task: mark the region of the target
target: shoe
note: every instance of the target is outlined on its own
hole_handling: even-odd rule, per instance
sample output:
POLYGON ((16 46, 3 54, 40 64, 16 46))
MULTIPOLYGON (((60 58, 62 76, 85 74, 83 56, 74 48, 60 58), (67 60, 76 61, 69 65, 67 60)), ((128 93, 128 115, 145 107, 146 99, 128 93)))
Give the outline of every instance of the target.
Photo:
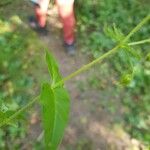
POLYGON ((46 36, 48 35, 48 31, 46 27, 37 27, 39 28, 35 28, 35 31, 41 35, 46 36))
POLYGON ((29 23, 30 27, 38 33, 45 36, 48 34, 48 31, 45 25, 45 27, 40 27, 35 17, 31 16, 29 18, 29 23))
POLYGON ((72 56, 75 55, 76 50, 75 49, 75 43, 70 44, 64 43, 64 46, 68 54, 72 56))

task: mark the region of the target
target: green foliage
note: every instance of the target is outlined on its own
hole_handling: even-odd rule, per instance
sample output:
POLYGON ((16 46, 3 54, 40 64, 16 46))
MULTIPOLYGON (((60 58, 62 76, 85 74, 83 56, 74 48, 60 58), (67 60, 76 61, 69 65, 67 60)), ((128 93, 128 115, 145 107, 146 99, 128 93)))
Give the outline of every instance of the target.
POLYGON ((127 85, 127 92, 130 93, 130 97, 129 94, 125 99, 124 97, 123 102, 124 106, 129 108, 127 112, 126 112, 124 116, 126 121, 125 124, 128 125, 127 130, 131 135, 132 136, 144 141, 147 144, 149 144, 149 127, 148 129, 149 123, 149 119, 147 115, 149 112, 149 108, 146 106, 149 106, 150 104, 148 97, 150 97, 149 90, 150 92, 150 86, 149 88, 150 83, 150 79, 149 75, 150 69, 150 63, 147 58, 148 58, 148 54, 142 54, 142 53, 141 49, 137 48, 138 49, 132 48, 128 45, 127 44, 124 48, 124 45, 118 54, 119 58, 118 56, 115 60, 122 63, 118 64, 116 61, 115 67, 119 73, 123 75, 122 76, 119 82, 123 85, 127 85), (123 67, 126 70, 122 71, 123 67), (138 100, 133 100, 136 99, 138 100))
MULTIPOLYGON (((30 70, 33 70, 33 66, 35 67, 34 63, 36 62, 37 56, 33 57, 31 57, 31 53, 34 54, 33 49, 37 50, 37 48, 33 46, 34 42, 34 35, 30 32, 26 30, 25 32, 22 31, 22 27, 10 20, 8 21, 2 20, 0 16, 0 123, 1 123, 10 116, 14 114, 18 109, 20 107, 26 104, 27 103, 29 98, 34 95, 34 92, 32 91, 34 83, 33 75, 32 75, 30 70), (32 38, 32 42, 30 41, 32 38)), ((8 122, 9 125, 14 125, 10 127, 8 126, 1 129, 0 130, 0 149, 5 149, 10 148, 14 149, 19 146, 22 139, 25 138, 26 132, 26 127, 25 129, 26 122, 24 121, 26 114, 27 113, 23 113, 12 122, 8 122), (18 119, 21 119, 21 124, 20 122, 16 122, 14 121, 18 119), (19 142, 16 141, 19 139, 19 142), (9 145, 8 143, 9 140, 9 145)))
POLYGON ((0 2, 0 6, 3 6, 11 3, 11 0, 1 0, 0 2))
MULTIPOLYGON (((78 28, 81 38, 81 42, 83 46, 84 44, 83 51, 90 53, 95 57, 97 57, 100 55, 108 49, 110 49, 114 44, 110 38, 105 34, 103 33, 106 33, 106 27, 114 25, 114 29, 119 28, 123 33, 127 34, 127 30, 128 31, 139 22, 139 20, 148 14, 149 10, 149 1, 144 2, 141 0, 129 0, 121 2, 119 1, 121 0, 112 0, 114 1, 106 0, 100 0, 102 1, 96 0, 94 1, 90 0, 84 1, 86 0, 77 0, 76 2, 77 10, 77 14, 78 28)), ((150 32, 150 28, 148 25, 147 27, 143 27, 139 34, 134 36, 134 40, 136 40, 145 39, 149 32, 150 32)), ((122 35, 121 33, 119 38, 119 36, 117 36, 120 41, 122 39, 122 35)), ((109 33, 112 34, 113 37, 113 33, 109 33)))
POLYGON ((46 60, 48 67, 49 72, 51 79, 51 83, 52 81, 51 85, 53 86, 54 85, 62 79, 61 74, 60 76, 58 65, 56 61, 52 55, 50 55, 47 51, 46 53, 46 60))
MULTIPOLYGON (((104 53, 104 52, 115 44, 121 41, 125 34, 143 17, 150 13, 149 9, 150 1, 148 0, 128 0, 124 1, 116 0, 100 0, 102 1, 96 0, 77 0, 76 3, 77 10, 78 30, 81 38, 80 40, 83 47, 83 51, 92 55, 95 59, 104 53), (109 27, 112 26, 112 28, 109 27)), ((130 97, 123 100, 125 101, 129 99, 128 106, 123 102, 124 107, 128 107, 128 112, 124 114, 126 119, 125 120, 125 125, 129 126, 128 131, 132 132, 133 136, 141 139, 146 142, 148 142, 148 138, 144 138, 148 136, 148 130, 139 130, 135 131, 138 125, 137 120, 139 123, 141 119, 147 125, 148 120, 143 118, 140 114, 144 114, 144 116, 149 113, 145 110, 146 105, 150 105, 150 101, 145 97, 150 97, 149 92, 150 79, 149 74, 150 70, 149 65, 149 51, 150 47, 149 42, 148 44, 131 47, 130 45, 123 45, 119 51, 119 53, 111 59, 109 65, 113 67, 121 78, 120 79, 120 83, 126 86, 125 93, 131 93, 127 96, 130 97), (132 100, 135 94, 140 97, 139 101, 144 105, 140 105, 132 100), (137 121, 130 121, 129 117, 136 118, 137 121), (133 109, 132 105, 136 106, 133 109), (138 111, 139 113, 134 113, 138 111), (147 99, 147 101, 145 100, 142 99, 147 99)), ((138 34, 134 35, 134 41, 138 41, 149 37, 150 30, 150 26, 148 25, 143 27, 138 34)), ((130 40, 132 43, 132 38, 130 40)))
MULTIPOLYGON (((42 117, 44 129, 45 141, 46 145, 46 149, 57 149, 58 146, 61 140, 66 126, 68 121, 69 109, 69 99, 68 94, 63 86, 64 81, 66 81, 81 73, 90 68, 94 65, 111 55, 117 52, 119 48, 123 48, 127 49, 131 54, 130 47, 129 47, 125 45, 129 45, 126 43, 132 35, 140 29, 150 18, 150 16, 147 16, 124 38, 121 40, 119 44, 105 54, 94 60, 90 63, 82 67, 65 78, 63 80, 60 73, 59 74, 59 69, 57 64, 53 56, 46 52, 46 60, 48 65, 48 69, 51 77, 51 81, 49 85, 49 83, 44 83, 42 88, 41 97, 41 103, 43 107, 42 117)), ((20 114, 35 102, 38 98, 37 96, 35 99, 34 99, 7 119, 1 124, 3 125, 8 123, 20 114)), ((114 28, 116 35, 116 37, 121 35, 116 28, 114 28)), ((2 121, 6 118, 4 113, 1 111, 4 116, 4 118, 2 115, 2 121)), ((125 79, 126 79, 127 81, 130 76, 128 75, 125 79)), ((5 108, 2 104, 1 109, 5 108)))
POLYGON ((63 137, 64 131, 68 122, 69 113, 70 107, 69 97, 67 92, 63 86, 63 85, 60 86, 55 88, 51 87, 54 85, 62 79, 62 78, 59 72, 58 66, 55 60, 52 55, 50 55, 47 51, 46 56, 46 58, 48 67, 50 74, 51 80, 51 84, 47 83, 44 83, 42 87, 41 96, 41 103, 43 107, 42 116, 44 130, 44 134, 46 146, 45 148, 47 149, 51 149, 56 150, 61 141, 62 137, 63 137))
MULTIPOLYGON (((82 72, 88 69, 95 64, 113 54, 119 49, 119 53, 117 58, 115 60, 121 60, 118 62, 123 62, 123 67, 120 65, 114 65, 116 69, 122 73, 123 68, 127 69, 127 74, 123 75, 121 82, 123 84, 129 84, 134 74, 136 78, 136 73, 135 69, 138 64, 139 54, 134 52, 130 45, 126 42, 133 33, 132 33, 125 37, 122 30, 129 29, 133 24, 132 20, 129 16, 128 24, 129 23, 127 27, 125 23, 122 19, 124 18, 113 12, 120 11, 119 14, 127 18, 128 15, 125 13, 123 8, 129 7, 127 3, 131 4, 131 10, 133 5, 129 1, 121 3, 118 1, 107 1, 86 1, 85 12, 81 8, 81 12, 86 14, 87 18, 81 15, 81 21, 79 19, 80 31, 84 32, 83 37, 87 37, 87 31, 90 31, 92 33, 89 38, 91 40, 85 40, 86 46, 93 49, 92 53, 94 57, 98 57, 99 58, 86 65, 81 68, 67 77, 63 79, 60 74, 58 66, 54 58, 47 51, 46 57, 48 68, 51 78, 51 83, 43 83, 41 94, 41 104, 43 108, 42 114, 42 118, 44 130, 44 134, 46 146, 46 149, 57 149, 58 146, 63 136, 66 125, 67 125, 69 113, 69 99, 68 94, 63 85, 64 81, 68 80, 82 72), (103 31, 107 33, 107 37, 103 36, 99 23, 97 24, 95 23, 95 19, 105 25, 106 18, 109 18, 108 23, 114 24, 111 19, 113 18, 117 25, 113 26, 113 30, 105 27, 103 31), (107 48, 109 48, 119 42, 119 45, 105 54, 100 56, 107 48), (113 42, 110 42, 109 36, 113 38, 113 42), (121 30, 116 29, 119 23, 121 30), (112 17, 109 13, 117 15, 112 17), (101 9, 103 11, 98 11, 100 5, 101 9), (90 11, 94 11, 93 15, 90 11), (102 47, 104 51, 100 51, 102 47), (122 7, 122 4, 126 6, 122 7), (98 15, 103 15, 103 17, 98 15), (120 5, 117 7, 115 6, 120 5)), ((32 81, 27 82, 22 79, 25 75, 21 75, 21 82, 16 76, 16 72, 19 77, 20 69, 25 69, 31 66, 23 63, 21 57, 20 53, 23 54, 22 51, 27 48, 28 43, 15 32, 9 32, 13 29, 9 29, 9 25, 4 23, 5 25, 4 29, 0 31, 1 35, 0 40, 4 51, 0 54, 1 58, 1 62, 0 63, 2 67, 2 75, 0 76, 3 93, 2 91, 1 97, 3 102, 5 97, 7 102, 8 100, 17 98, 14 93, 13 85, 20 81, 16 87, 21 87, 30 88, 32 81), (6 88, 4 85, 6 81, 6 88), (13 53, 15 55, 10 55, 13 53)), ((147 119, 145 114, 140 115, 140 122, 137 114, 141 114, 141 110, 149 104, 146 99, 146 103, 144 100, 144 105, 127 105, 132 103, 125 103, 130 109, 134 109, 129 111, 129 116, 127 116, 127 122, 131 124, 129 127, 129 133, 135 125, 137 129, 145 129, 144 135, 144 139, 149 140, 149 136, 147 136, 147 119), (137 116, 135 117, 131 116, 132 111, 137 112, 132 114, 137 116), (141 109, 137 110, 136 106, 141 109), (137 119, 136 121, 133 119, 137 119)), ((11 127, 8 129, 6 129, 6 133, 9 133, 13 135, 11 138, 11 143, 15 138, 25 136, 25 134, 20 134, 19 137, 16 133, 21 130, 20 126, 14 127, 16 128, 11 127)), ((8 117, 6 113, 10 113, 2 102, 1 107, 0 116, 1 122, 8 117)), ((19 107, 15 107, 16 112, 14 116, 17 116, 25 110, 35 102, 35 98, 34 101, 24 106, 23 109, 17 110, 19 107)), ((1 129, 0 134, 3 139, 6 135, 1 129)), ((23 99, 21 95, 20 100, 14 103, 24 105, 21 103, 22 99, 23 99)), ((7 143, 2 142, 2 148, 7 148, 7 143)), ((141 34, 142 35, 148 31, 147 28, 144 28, 141 34)), ((79 5, 84 4, 84 0, 77 4, 79 5)), ((16 145, 12 148, 17 149, 19 145, 16 145)), ((147 55, 145 60, 149 59, 149 55, 147 55)), ((111 107, 111 111, 113 112, 115 108, 111 107)), ((137 136, 134 131, 132 135, 137 136)), ((134 86, 129 85, 132 89, 134 86)), ((141 16, 145 16, 144 12, 141 16)), ((136 3, 136 1, 134 0, 132 2, 136 3)), ((27 97, 26 93, 24 97, 27 97)), ((136 20, 134 23, 138 22, 136 20)), ((143 134, 141 137, 143 138, 143 134)))
MULTIPOLYGON (((14 91, 20 91, 20 94, 23 89, 31 86, 32 82, 32 78, 28 76, 27 72, 25 75, 24 71, 26 71, 29 64, 31 64, 27 60, 24 48, 27 48, 28 42, 29 41, 24 41, 24 40, 21 36, 20 38, 19 32, 15 31, 11 31, 12 26, 11 25, 11 24, 7 22, 1 21, 1 32, 5 32, 0 34, 0 46, 1 44, 0 51, 0 84, 1 86, 0 99, 10 99, 14 98, 18 99, 18 103, 20 100, 21 102, 21 97, 19 98, 20 97, 17 98, 16 92, 14 91), (7 30, 5 29, 8 28, 7 30), (17 77, 16 75, 17 73, 17 77)), ((20 96, 19 92, 17 92, 19 96, 20 96)))

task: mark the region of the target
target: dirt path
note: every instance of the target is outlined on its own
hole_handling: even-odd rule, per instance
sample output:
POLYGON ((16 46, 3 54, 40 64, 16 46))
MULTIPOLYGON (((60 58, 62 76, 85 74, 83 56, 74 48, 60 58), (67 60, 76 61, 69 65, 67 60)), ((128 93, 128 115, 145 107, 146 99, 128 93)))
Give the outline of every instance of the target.
MULTIPOLYGON (((81 81, 85 81, 89 73, 85 73, 80 75, 68 82, 66 84, 71 96, 71 112, 69 125, 66 131, 65 136, 60 147, 60 150, 129 150, 135 147, 137 148, 137 141, 131 141, 129 135, 124 132, 119 126, 114 128, 112 124, 113 120, 112 116, 103 108, 99 102, 99 100, 105 97, 106 100, 111 98, 107 92, 103 93, 97 90, 87 87, 86 91, 83 92, 80 88, 81 81)), ((48 18, 49 25, 48 27, 49 31, 49 35, 45 37, 41 36, 40 39, 49 49, 55 56, 59 62, 62 74, 65 76, 76 70, 89 61, 87 57, 81 53, 80 47, 77 44, 77 54, 73 57, 67 55, 64 48, 63 48, 61 35, 60 31, 61 25, 59 22, 56 11, 56 7, 49 12, 49 20, 48 18)), ((40 121, 33 122, 30 129, 30 135, 33 135, 29 138, 36 139, 41 132, 39 125, 40 121)), ((35 112, 32 117, 33 121, 37 117, 37 113, 35 112)))
MULTIPOLYGON (((91 68, 91 70, 78 76, 66 83, 67 88, 69 91, 71 98, 71 111, 69 124, 64 137, 61 145, 59 150, 141 150, 138 142, 130 137, 120 126, 114 126, 114 120, 116 116, 118 116, 119 112, 113 115, 106 110, 102 105, 102 101, 104 102, 108 100, 107 105, 111 99, 119 99, 118 95, 114 95, 115 91, 114 93, 112 86, 103 87, 103 90, 93 88, 90 84, 87 87, 87 78, 92 74, 98 72, 91 68)), ((49 35, 45 37, 42 36, 38 38, 41 40, 44 46, 48 47, 50 51, 54 54, 58 61, 60 65, 61 71, 64 77, 76 70, 89 61, 88 57, 81 53, 81 49, 79 45, 77 45, 77 52, 75 56, 71 57, 66 54, 65 50, 62 45, 62 40, 60 31, 61 29, 61 25, 59 21, 57 16, 57 12, 56 8, 52 8, 49 12, 48 22, 49 35)), ((35 105, 35 109, 30 110, 32 111, 29 121, 27 137, 22 141, 22 146, 19 150, 33 150, 33 148, 37 143, 37 139, 40 139, 39 135, 41 134, 41 124, 39 111, 39 107, 35 105)), ((18 1, 17 3, 18 7, 15 7, 10 5, 8 10, 12 10, 7 12, 8 18, 15 14, 24 18, 30 14, 32 9, 25 0, 23 3, 18 1), (27 11, 29 13, 23 13, 27 11)), ((42 75, 47 71, 41 64, 41 70, 38 70, 39 75, 37 76, 42 78, 42 75)), ((42 145, 41 139, 38 145, 36 150, 41 150, 40 146, 42 145)), ((103 73, 104 70, 100 71, 103 73)), ((107 81, 103 81, 107 83, 107 81)))

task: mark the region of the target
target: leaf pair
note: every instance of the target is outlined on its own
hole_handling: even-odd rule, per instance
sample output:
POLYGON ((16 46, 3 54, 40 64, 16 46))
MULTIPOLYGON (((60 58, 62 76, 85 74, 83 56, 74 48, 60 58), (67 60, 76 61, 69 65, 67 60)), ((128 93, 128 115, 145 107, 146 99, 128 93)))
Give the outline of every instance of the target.
POLYGON ((44 130, 44 136, 46 147, 45 149, 48 150, 56 150, 58 147, 62 139, 64 132, 65 129, 68 122, 70 106, 69 98, 68 93, 64 87, 65 86, 61 85, 55 88, 52 87, 61 80, 62 80, 61 74, 59 73, 59 69, 57 63, 52 55, 50 55, 47 51, 46 53, 46 60, 48 67, 49 72, 51 77, 51 84, 49 83, 44 83, 42 87, 41 96, 41 104, 43 108, 42 113, 42 119, 44 130))
MULTIPOLYGON (((132 81, 134 74, 134 68, 137 64, 141 57, 137 48, 136 50, 131 47, 126 41, 124 44, 123 42, 121 46, 120 47, 120 51, 119 49, 118 56, 119 56, 118 59, 122 62, 119 64, 119 68, 122 68, 118 70, 120 71, 121 69, 121 73, 122 75, 120 80, 120 84, 123 85, 127 85, 132 81), (125 69, 123 73, 122 74, 122 70, 123 66, 125 69)), ((121 30, 119 30, 114 24, 112 28, 107 27, 106 25, 104 29, 105 34, 111 38, 114 42, 121 42, 125 37, 121 30)), ((117 64, 118 66, 118 63, 117 64)))
POLYGON ((113 24, 113 27, 108 27, 107 23, 104 27, 104 33, 109 37, 115 42, 121 42, 125 37, 121 30, 117 28, 115 24, 113 24))

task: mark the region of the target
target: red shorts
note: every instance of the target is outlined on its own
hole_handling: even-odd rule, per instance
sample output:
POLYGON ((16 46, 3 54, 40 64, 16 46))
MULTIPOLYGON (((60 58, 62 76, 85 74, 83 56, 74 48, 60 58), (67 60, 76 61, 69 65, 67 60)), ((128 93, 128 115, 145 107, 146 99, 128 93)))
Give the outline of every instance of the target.
MULTIPOLYGON (((75 25, 74 8, 74 0, 56 0, 56 2, 58 9, 59 15, 61 19, 61 21, 63 25, 63 29, 64 41, 68 44, 72 44, 74 41, 74 29, 75 25)), ((35 6, 35 12, 38 22, 41 27, 44 27, 46 24, 46 16, 49 3, 50 0, 38 0, 38 3, 40 7, 35 6)))

